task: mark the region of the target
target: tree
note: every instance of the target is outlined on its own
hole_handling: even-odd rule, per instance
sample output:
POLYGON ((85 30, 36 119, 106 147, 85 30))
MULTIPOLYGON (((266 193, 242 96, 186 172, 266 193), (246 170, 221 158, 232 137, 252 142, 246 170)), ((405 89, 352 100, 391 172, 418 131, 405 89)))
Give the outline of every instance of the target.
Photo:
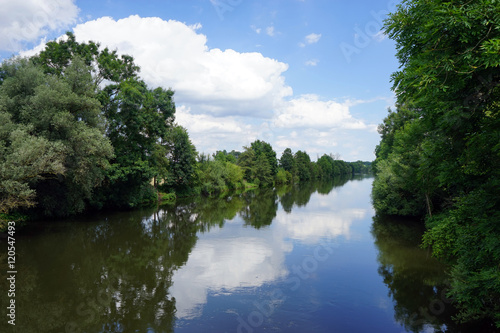
POLYGON ((255 170, 256 180, 257 178, 259 182, 259 186, 261 184, 265 186, 272 184, 273 184, 273 181, 272 168, 265 154, 259 154, 255 163, 255 170))
POLYGON ((119 56, 116 51, 111 51, 107 48, 101 49, 100 44, 90 41, 87 43, 78 43, 73 33, 67 32, 66 37, 61 39, 57 42, 51 41, 47 43, 44 50, 38 55, 33 58, 34 62, 42 67, 45 73, 61 76, 64 71, 71 63, 76 56, 80 57, 84 62, 86 66, 90 68, 96 89, 103 81, 117 82, 121 82, 129 79, 138 77, 139 67, 135 65, 132 56, 124 55, 119 56))
POLYGON ((271 175, 272 176, 274 177, 277 173, 278 169, 278 162, 276 156, 276 152, 275 152, 270 144, 266 142, 258 140, 255 141, 251 143, 251 149, 255 152, 257 159, 260 155, 264 155, 269 164, 271 175))
POLYGON ((196 149, 189 138, 187 130, 180 126, 176 125, 170 129, 167 142, 169 143, 168 154, 167 156, 170 161, 168 171, 168 175, 165 181, 166 186, 171 187, 181 192, 185 192, 194 187, 196 180, 196 149))
POLYGON ((65 172, 64 163, 64 147, 61 143, 48 141, 46 138, 36 136, 29 133, 29 127, 12 123, 10 114, 6 112, 0 112, 0 164, 0 213, 6 214, 12 211, 35 206, 36 202, 36 191, 30 186, 41 180, 51 177, 63 176, 65 172))
POLYGON ((282 155, 280 159, 280 166, 286 171, 293 173, 295 168, 295 162, 293 154, 291 149, 290 148, 286 148, 282 154, 282 155))
POLYGON ((295 154, 294 158, 297 169, 297 174, 300 181, 306 181, 311 179, 311 163, 309 155, 305 152, 303 152, 299 150, 295 154))
POLYGON ((254 150, 249 147, 244 147, 243 146, 244 150, 240 155, 238 159, 238 164, 243 170, 244 174, 244 178, 248 181, 253 181, 256 175, 255 165, 256 161, 256 154, 254 150))
POLYGON ((334 176, 334 161, 331 156, 325 154, 319 158, 317 162, 321 169, 321 177, 324 178, 329 178, 334 176))
POLYGON ((500 199, 497 193, 500 182, 500 144, 500 102, 500 3, 490 0, 445 2, 434 0, 405 0, 385 23, 385 33, 396 41, 397 55, 402 68, 392 76, 399 107, 396 113, 390 113, 381 127, 382 141, 377 148, 377 159, 375 165, 378 177, 374 183, 374 204, 395 208, 397 214, 410 214, 426 215, 427 232, 424 237, 426 246, 432 246, 434 255, 449 261, 452 266, 452 294, 458 301, 461 311, 459 316, 460 320, 474 320, 480 318, 492 318, 500 328, 500 247, 497 242, 500 237, 499 215, 500 199), (410 210, 398 209, 397 202, 413 206, 410 210))
POLYGON ((104 93, 108 94, 109 98, 103 109, 107 122, 107 134, 115 149, 117 159, 111 160, 112 166, 108 176, 110 181, 107 195, 111 200, 112 204, 120 206, 124 203, 130 206, 135 206, 145 199, 142 189, 149 186, 150 179, 160 176, 165 165, 165 156, 157 153, 168 153, 168 149, 160 148, 167 146, 172 147, 179 143, 174 141, 179 138, 176 131, 170 132, 174 116, 175 108, 173 100, 173 91, 161 88, 149 89, 144 82, 134 79, 129 79, 116 85, 111 85, 104 88, 104 93))
POLYGON ((0 88, 0 107, 6 121, 2 126, 11 126, 13 131, 9 137, 3 136, 3 146, 7 153, 3 162, 10 164, 3 169, 4 185, 10 188, 11 194, 16 181, 15 189, 25 201, 16 207, 33 206, 35 199, 42 211, 49 215, 67 215, 83 211, 94 192, 95 188, 102 183, 108 163, 113 153, 110 142, 104 135, 104 130, 100 115, 99 105, 89 69, 79 58, 75 58, 64 70, 61 77, 43 73, 39 66, 34 65, 28 60, 15 59, 2 65, 2 84, 0 88))
POLYGON ((147 201, 155 200, 156 195, 150 184, 151 179, 155 179, 161 176, 167 164, 165 145, 170 128, 174 120, 175 106, 173 99, 174 92, 170 89, 157 88, 151 89, 138 77, 139 69, 131 56, 123 55, 119 56, 116 51, 111 51, 107 48, 101 48, 99 44, 91 41, 87 43, 78 43, 73 33, 67 33, 67 38, 47 43, 46 48, 32 60, 41 66, 45 72, 55 76, 62 76, 76 59, 81 59, 88 68, 87 73, 96 92, 100 106, 99 116, 101 124, 115 151, 115 158, 110 161, 111 165, 106 175, 105 185, 95 197, 92 203, 99 207, 106 205, 132 207, 147 201))

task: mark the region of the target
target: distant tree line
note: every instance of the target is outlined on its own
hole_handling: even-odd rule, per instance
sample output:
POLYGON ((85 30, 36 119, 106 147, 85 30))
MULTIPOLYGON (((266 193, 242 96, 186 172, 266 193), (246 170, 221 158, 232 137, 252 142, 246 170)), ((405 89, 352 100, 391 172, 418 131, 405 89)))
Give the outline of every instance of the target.
POLYGON ((30 58, 13 58, 2 63, 0 70, 0 215, 0 220, 13 219, 16 212, 29 212, 37 216, 66 216, 80 213, 90 209, 115 208, 131 208, 180 195, 209 194, 233 189, 262 186, 311 180, 369 171, 370 162, 347 163, 324 154, 317 162, 312 162, 307 152, 286 150, 279 161, 269 143, 257 140, 240 152, 219 151, 211 156, 198 153, 184 128, 175 123, 174 90, 159 87, 152 89, 139 77, 139 69, 132 57, 118 54, 93 42, 78 43, 72 33, 67 33, 65 40, 48 42, 44 50, 30 58))
POLYGON ((276 153, 270 144, 260 140, 256 140, 242 152, 235 151, 227 152, 226 150, 218 151, 212 155, 200 154, 198 160, 198 175, 199 187, 195 185, 188 188, 193 189, 200 189, 202 193, 209 194, 234 189, 253 187, 264 187, 279 184, 288 184, 320 179, 329 179, 337 176, 371 172, 371 162, 346 162, 325 154, 316 162, 311 161, 310 157, 306 152, 298 151, 294 154, 290 148, 285 149, 280 159, 277 158, 276 153))

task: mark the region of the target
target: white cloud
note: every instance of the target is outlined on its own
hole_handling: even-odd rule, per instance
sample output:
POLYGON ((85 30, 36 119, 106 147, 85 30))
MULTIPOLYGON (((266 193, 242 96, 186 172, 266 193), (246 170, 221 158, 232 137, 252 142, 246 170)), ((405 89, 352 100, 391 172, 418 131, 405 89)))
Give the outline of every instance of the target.
POLYGON ((311 33, 305 37, 304 42, 300 42, 298 45, 303 48, 304 47, 308 44, 312 44, 317 43, 320 39, 322 35, 320 34, 311 33))
POLYGON ((318 59, 312 59, 305 62, 306 67, 307 66, 317 66, 317 65, 319 61, 318 59))
POLYGON ((209 49, 206 44, 207 40, 206 36, 196 31, 200 26, 190 27, 183 23, 172 20, 166 21, 159 18, 142 18, 137 15, 116 21, 109 17, 105 17, 78 25, 73 29, 79 41, 93 40, 120 52, 134 56, 136 63, 141 66, 141 75, 149 85, 171 87, 176 91, 176 101, 190 106, 195 113, 207 113, 218 116, 233 114, 254 117, 270 117, 274 106, 284 98, 292 94, 292 89, 286 85, 282 74, 288 69, 288 65, 273 59, 265 57, 259 53, 242 53, 231 50, 209 49))
POLYGON ((0 50, 13 51, 18 51, 28 42, 34 42, 49 32, 65 28, 76 22, 76 20, 79 10, 72 0, 34 0, 12 1, 2 0, 0 6, 0 50))
POLYGON ((176 109, 176 119, 179 123, 184 124, 189 124, 189 126, 192 131, 206 133, 216 133, 220 132, 229 133, 241 133, 243 125, 234 120, 230 117, 226 117, 223 119, 218 119, 212 116, 204 114, 192 114, 190 109, 184 105, 182 105, 176 109))
MULTIPOLYGON (((189 25, 173 20, 167 21, 157 18, 142 18, 136 15, 116 21, 108 16, 77 25, 73 30, 79 42, 92 40, 124 54, 131 54, 141 69, 141 77, 152 87, 160 86, 175 89, 176 121, 187 129, 193 142, 200 152, 212 153, 219 149, 237 150, 257 139, 269 141, 279 155, 285 147, 320 154, 334 152, 338 142, 364 136, 370 144, 362 143, 366 148, 366 159, 371 159, 373 155, 371 144, 379 141, 375 125, 369 125, 351 115, 349 108, 372 101, 348 100, 341 102, 320 99, 317 95, 293 96, 292 88, 286 84, 284 74, 288 68, 287 64, 255 52, 245 53, 230 50, 210 49, 207 45, 207 37, 200 32, 200 24, 189 25), (349 129, 357 129, 356 134, 349 133, 349 129), (321 137, 318 133, 327 133, 321 137)), ((318 63, 315 58, 306 64, 311 66, 318 63)), ((33 50, 23 55, 32 55, 33 50)), ((36 50, 40 50, 44 45, 40 45, 36 50)))
POLYGON ((321 101, 317 95, 312 94, 308 94, 292 100, 287 103, 282 109, 278 110, 274 122, 275 127, 290 128, 329 128, 366 129, 367 125, 363 122, 352 117, 349 111, 349 107, 347 103, 340 103, 333 101, 321 101))
POLYGON ((305 39, 308 44, 312 44, 316 43, 320 40, 321 36, 321 34, 319 34, 311 33, 305 37, 305 39))

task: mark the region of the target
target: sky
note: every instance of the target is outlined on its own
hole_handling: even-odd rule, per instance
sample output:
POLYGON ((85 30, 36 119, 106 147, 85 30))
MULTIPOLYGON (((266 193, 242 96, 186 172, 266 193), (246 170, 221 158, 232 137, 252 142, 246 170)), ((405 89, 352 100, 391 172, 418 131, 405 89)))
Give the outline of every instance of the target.
POLYGON ((166 0, 138 1, 116 0, 0 0, 0 62, 15 55, 30 56, 42 49, 45 42, 61 37, 68 31, 73 31, 78 42, 94 41, 119 53, 131 55, 141 68, 140 77, 152 88, 161 87, 175 90, 176 122, 187 129, 191 139, 199 152, 212 153, 218 150, 239 151, 257 139, 271 143, 279 158, 285 148, 306 151, 314 161, 323 154, 334 154, 347 161, 374 160, 374 149, 381 139, 376 129, 395 102, 390 75, 398 69, 395 45, 381 30, 384 18, 396 9, 398 1, 389 0, 166 0))

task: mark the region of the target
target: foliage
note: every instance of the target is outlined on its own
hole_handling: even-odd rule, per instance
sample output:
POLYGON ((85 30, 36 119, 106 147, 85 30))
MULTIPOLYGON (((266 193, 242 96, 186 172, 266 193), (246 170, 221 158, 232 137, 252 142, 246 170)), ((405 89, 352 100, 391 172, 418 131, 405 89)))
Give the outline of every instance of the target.
POLYGON ((300 150, 295 153, 294 157, 295 163, 297 167, 297 174, 300 181, 306 181, 311 179, 311 161, 309 156, 306 152, 302 152, 300 150))
POLYGON ((295 173, 295 160, 291 149, 290 148, 286 148, 283 152, 281 157, 280 160, 280 165, 284 170, 289 172, 293 174, 295 173))
POLYGON ((261 157, 266 160, 270 168, 269 173, 270 171, 269 177, 273 177, 277 174, 278 168, 278 161, 276 157, 276 153, 270 144, 261 140, 257 140, 251 143, 251 148, 255 153, 257 158, 261 157))
POLYGON ((396 41, 397 55, 402 67, 392 77, 398 100, 397 110, 390 113, 379 128, 382 140, 376 151, 374 166, 377 175, 373 189, 374 205, 379 212, 392 214, 426 216, 428 229, 424 237, 424 244, 433 248, 434 255, 447 260, 454 266, 451 271, 452 285, 451 294, 458 300, 461 311, 458 319, 465 320, 492 318, 500 328, 500 268, 498 264, 500 256, 498 220, 500 207, 498 196, 500 155, 500 42, 500 3, 491 0, 445 2, 434 0, 405 0, 385 23, 385 33, 396 41))
POLYGON ((239 189, 243 187, 243 169, 238 165, 220 159, 216 159, 211 161, 204 161, 199 164, 199 168, 198 175, 202 193, 209 194, 223 192, 229 189, 239 189))
POLYGON ((169 165, 167 176, 164 180, 165 187, 170 187, 179 192, 185 192, 190 188, 194 187, 196 180, 196 149, 190 140, 187 131, 182 127, 177 125, 169 129, 167 141, 170 145, 167 149, 168 153, 169 165))
POLYGON ((4 152, 1 157, 2 199, 2 210, 7 211, 24 207, 31 207, 38 201, 38 207, 47 215, 67 215, 83 211, 94 190, 104 179, 104 171, 113 152, 110 142, 104 135, 104 128, 100 125, 99 106, 88 69, 79 58, 75 58, 73 62, 65 69, 61 77, 44 74, 40 68, 25 60, 15 59, 2 65, 3 81, 0 87, 0 109, 2 120, 0 132, 1 148, 4 152))
POLYGON ((278 162, 276 158, 276 154, 269 143, 263 142, 265 141, 256 140, 248 147, 244 147, 244 151, 239 155, 237 163, 244 170, 244 177, 247 181, 255 183, 262 186, 272 185, 275 177, 278 171, 278 162))
POLYGON ((116 51, 110 51, 91 41, 87 43, 78 43, 72 33, 67 33, 66 39, 49 42, 41 53, 33 58, 33 62, 40 65, 46 73, 62 77, 67 70, 76 59, 82 59, 88 69, 83 73, 89 77, 89 83, 95 91, 100 105, 97 121, 114 148, 115 158, 109 160, 111 166, 107 171, 104 183, 92 200, 93 205, 99 207, 103 205, 133 207, 151 199, 150 179, 155 178, 154 185, 160 177, 165 175, 165 171, 168 167, 167 150, 168 139, 174 118, 175 108, 172 90, 160 88, 151 89, 138 77, 139 67, 135 65, 132 57, 125 55, 119 56, 116 51))
POLYGON ((174 193, 160 193, 159 199, 161 203, 174 203, 176 200, 176 194, 174 193))

